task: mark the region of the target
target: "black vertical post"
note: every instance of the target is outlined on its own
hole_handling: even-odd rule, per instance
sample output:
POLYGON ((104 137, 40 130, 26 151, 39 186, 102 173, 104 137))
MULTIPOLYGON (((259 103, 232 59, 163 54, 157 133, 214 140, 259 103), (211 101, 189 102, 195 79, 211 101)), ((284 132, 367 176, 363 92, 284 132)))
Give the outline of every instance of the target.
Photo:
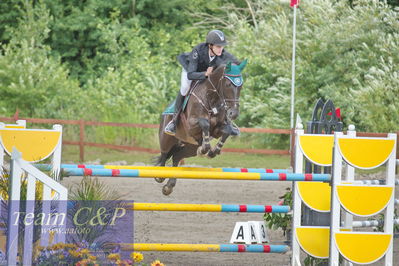
MULTIPOLYGON (((336 115, 335 107, 331 99, 325 102, 321 99, 319 99, 316 104, 314 108, 312 116, 312 120, 307 123, 306 133, 311 134, 331 134, 335 131, 342 131, 343 125, 336 115), (331 111, 331 116, 328 120, 328 115, 331 111)), ((302 224, 310 226, 326 226, 330 225, 330 213, 322 213, 314 211, 302 204, 302 224)), ((306 160, 305 169, 305 173, 322 173, 322 167, 313 164, 306 160)), ((323 167, 323 173, 331 173, 331 167, 323 167)))

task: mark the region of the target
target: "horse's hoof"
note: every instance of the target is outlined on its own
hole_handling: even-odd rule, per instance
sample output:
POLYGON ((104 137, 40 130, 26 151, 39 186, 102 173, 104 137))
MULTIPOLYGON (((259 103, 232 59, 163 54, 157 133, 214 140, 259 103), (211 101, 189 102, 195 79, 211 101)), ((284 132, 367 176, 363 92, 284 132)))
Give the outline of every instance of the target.
POLYGON ((211 159, 215 157, 216 157, 216 153, 215 153, 211 151, 207 154, 207 157, 211 159))
POLYGON ((202 157, 206 155, 207 154, 202 153, 202 147, 200 147, 202 146, 198 147, 197 152, 197 156, 202 156, 202 157))
POLYGON ((172 187, 165 185, 164 187, 163 185, 162 193, 165 195, 170 195, 173 191, 173 187, 172 187))
POLYGON ((165 178, 154 178, 156 182, 161 183, 165 181, 165 178))

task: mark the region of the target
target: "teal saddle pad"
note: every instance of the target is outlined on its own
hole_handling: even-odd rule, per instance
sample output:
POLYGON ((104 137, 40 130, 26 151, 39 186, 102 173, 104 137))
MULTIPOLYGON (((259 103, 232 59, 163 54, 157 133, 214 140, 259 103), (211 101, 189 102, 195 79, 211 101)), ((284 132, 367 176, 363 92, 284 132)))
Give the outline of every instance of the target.
MULTIPOLYGON (((162 114, 163 115, 171 115, 175 114, 175 101, 177 100, 173 100, 173 102, 166 108, 162 114)), ((190 94, 186 96, 185 97, 183 104, 183 111, 184 111, 187 105, 189 97, 190 97, 190 94)))

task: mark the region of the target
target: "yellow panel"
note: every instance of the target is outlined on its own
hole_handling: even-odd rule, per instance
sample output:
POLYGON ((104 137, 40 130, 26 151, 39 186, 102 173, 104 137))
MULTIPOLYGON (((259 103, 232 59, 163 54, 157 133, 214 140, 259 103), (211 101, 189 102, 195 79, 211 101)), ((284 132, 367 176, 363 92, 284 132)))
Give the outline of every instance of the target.
POLYGON ((316 211, 323 212, 330 212, 331 188, 328 183, 318 182, 296 182, 300 196, 305 204, 310 208, 316 211))
POLYGON ((297 227, 295 232, 298 243, 305 252, 314 257, 321 258, 329 258, 329 234, 330 230, 329 227, 297 227))
POLYGON ((392 240, 392 235, 388 234, 378 233, 347 233, 342 232, 338 233, 334 233, 335 241, 337 247, 340 253, 348 260, 354 263, 365 264, 372 263, 380 259, 385 255, 392 240))
POLYGON ((332 152, 334 140, 334 136, 330 135, 300 135, 299 138, 299 143, 303 153, 312 163, 323 166, 332 166, 332 152))
POLYGON ((25 127, 26 126, 16 125, 5 125, 5 128, 11 128, 20 129, 24 129, 25 127))
POLYGON ((371 216, 379 213, 386 207, 390 200, 393 192, 393 187, 385 186, 369 186, 341 185, 337 185, 337 195, 340 202, 343 208, 354 215, 361 216, 371 216))
POLYGON ((0 131, 1 140, 4 148, 8 154, 11 154, 14 145, 22 155, 23 159, 30 162, 34 162, 42 160, 50 156, 55 149, 58 143, 61 133, 56 131, 38 130, 20 130, 4 129, 0 131))
POLYGON ((340 138, 338 141, 341 154, 346 161, 350 164, 355 167, 366 169, 376 168, 386 162, 392 152, 395 145, 395 141, 390 139, 352 138, 340 138))
POLYGON ((200 171, 219 172, 223 172, 223 169, 221 168, 198 167, 174 167, 154 166, 141 166, 129 165, 131 166, 125 165, 104 165, 105 170, 106 169, 134 169, 153 170, 164 170, 183 171, 200 171))
POLYGON ((163 203, 140 203, 136 202, 132 204, 132 209, 137 211, 140 210, 148 211, 146 210, 163 211, 201 211, 214 212, 218 212, 222 211, 222 205, 218 204, 183 204, 163 203))
POLYGON ((122 244, 122 249, 124 250, 145 251, 179 251, 200 252, 215 252, 220 251, 220 245, 210 244, 175 244, 141 243, 135 243, 133 244, 122 244))

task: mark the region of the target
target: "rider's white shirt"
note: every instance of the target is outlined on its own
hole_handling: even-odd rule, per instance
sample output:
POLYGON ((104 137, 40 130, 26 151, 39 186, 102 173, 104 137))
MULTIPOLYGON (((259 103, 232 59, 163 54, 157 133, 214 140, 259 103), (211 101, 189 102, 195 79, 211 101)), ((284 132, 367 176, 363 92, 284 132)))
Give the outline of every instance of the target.
MULTIPOLYGON (((187 96, 186 95, 188 92, 192 81, 187 78, 187 72, 183 67, 181 77, 181 86, 180 91, 183 96, 187 96)), ((216 57, 217 56, 211 56, 209 53, 209 59, 211 63, 216 57)))

